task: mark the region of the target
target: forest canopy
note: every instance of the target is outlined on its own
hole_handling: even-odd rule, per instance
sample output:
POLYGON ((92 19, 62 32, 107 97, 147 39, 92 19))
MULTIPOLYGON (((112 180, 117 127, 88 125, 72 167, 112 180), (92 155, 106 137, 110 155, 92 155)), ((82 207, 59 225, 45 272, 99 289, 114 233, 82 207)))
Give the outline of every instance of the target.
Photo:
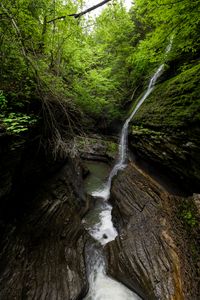
POLYGON ((18 134, 26 130, 42 119, 44 130, 44 134, 56 148, 62 147, 63 133, 69 135, 81 130, 83 126, 89 127, 96 121, 103 122, 107 125, 116 119, 123 119, 129 105, 132 100, 136 99, 143 90, 156 67, 162 62, 166 62, 166 68, 175 62, 177 66, 176 73, 182 68, 187 69, 199 55, 200 41, 199 33, 200 21, 200 0, 135 0, 129 12, 123 1, 113 0, 104 5, 102 12, 96 19, 90 17, 90 13, 78 16, 76 14, 84 10, 83 1, 41 0, 2 0, 0 4, 0 52, 1 62, 0 103, 2 123, 11 134, 18 134), (173 44, 171 50, 166 59, 165 49, 173 38, 173 44))

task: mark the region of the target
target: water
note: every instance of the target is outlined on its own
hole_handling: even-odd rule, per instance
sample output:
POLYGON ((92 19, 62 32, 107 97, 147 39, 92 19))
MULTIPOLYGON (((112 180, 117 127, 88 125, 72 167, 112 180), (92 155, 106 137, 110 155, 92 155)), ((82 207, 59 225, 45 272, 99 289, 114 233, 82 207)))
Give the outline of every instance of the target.
MULTIPOLYGON (((123 170, 126 166, 127 154, 127 144, 128 128, 129 124, 133 117, 139 109, 148 96, 150 95, 154 88, 155 83, 162 73, 164 68, 164 64, 162 64, 157 70, 151 79, 149 83, 148 88, 144 95, 139 101, 135 108, 131 114, 125 122, 122 128, 120 139, 118 157, 117 161, 115 165, 111 171, 108 179, 106 183, 101 187, 97 190, 92 193, 93 196, 102 198, 106 201, 109 199, 112 180, 114 176, 118 173, 119 170, 123 170)), ((170 51, 171 48, 169 48, 170 49, 166 51, 170 51)))
POLYGON ((89 171, 89 174, 84 181, 84 184, 86 193, 91 195, 91 194, 101 186, 103 182, 105 182, 110 172, 110 166, 106 163, 98 161, 99 162, 91 161, 85 161, 83 164, 85 168, 89 171))
MULTIPOLYGON (((119 170, 123 170, 126 166, 127 156, 127 145, 128 127, 130 122, 143 103, 153 90, 156 82, 163 72, 164 64, 161 64, 151 79, 147 89, 143 97, 140 99, 135 108, 123 125, 120 137, 118 156, 116 163, 110 173, 107 181, 101 185, 98 189, 91 191, 91 195, 96 199, 96 205, 93 211, 90 212, 83 221, 85 227, 93 238, 102 246, 115 239, 117 235, 117 232, 112 222, 112 214, 111 216, 112 206, 106 201, 109 199, 112 180, 119 170)), ((95 242, 88 251, 87 257, 87 261, 89 276, 89 282, 90 288, 88 294, 83 300, 139 300, 141 298, 126 287, 120 283, 112 279, 106 275, 106 268, 105 259, 102 253, 102 249, 97 247, 95 242)), ((172 40, 166 50, 165 55, 171 50, 172 40)))
MULTIPOLYGON (((114 240, 118 234, 114 226, 113 226, 111 213, 112 207, 105 199, 103 195, 99 198, 94 197, 94 205, 93 209, 89 212, 82 222, 85 228, 89 231, 90 235, 102 245, 104 245, 110 241, 114 240)), ((110 171, 110 169, 107 164, 103 163, 95 162, 86 163, 86 167, 90 170, 90 174, 84 182, 86 192, 91 195, 93 195, 95 189, 97 189, 105 183, 110 171)))
POLYGON ((112 214, 111 216, 112 207, 109 203, 105 202, 101 199, 99 199, 96 204, 94 208, 88 213, 86 217, 83 221, 85 228, 89 231, 90 235, 102 245, 104 245, 111 241, 115 239, 118 234, 112 222, 112 214))
POLYGON ((137 296, 134 292, 130 291, 127 287, 120 283, 107 276, 105 271, 106 267, 105 261, 102 253, 102 249, 93 243, 87 251, 87 255, 86 260, 88 266, 89 280, 90 289, 87 295, 83 300, 114 300, 112 299, 119 300, 141 300, 141 298, 137 296))

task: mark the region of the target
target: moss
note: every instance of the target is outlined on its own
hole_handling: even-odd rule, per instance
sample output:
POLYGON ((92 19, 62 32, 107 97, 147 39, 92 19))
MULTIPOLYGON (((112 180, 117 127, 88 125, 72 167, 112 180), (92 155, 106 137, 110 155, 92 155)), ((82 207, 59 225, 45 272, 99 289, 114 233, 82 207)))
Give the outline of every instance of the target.
POLYGON ((142 125, 138 126, 140 125, 133 125, 131 128, 131 133, 135 134, 134 133, 141 135, 150 135, 153 139, 154 135, 157 139, 157 137, 161 138, 163 137, 163 133, 161 132, 152 130, 148 128, 143 128, 143 126, 142 125))
POLYGON ((89 137, 83 136, 85 137, 77 136, 76 137, 74 141, 74 148, 76 152, 85 153, 89 153, 93 154, 106 156, 113 159, 116 157, 118 149, 118 144, 113 141, 109 140, 106 140, 104 136, 104 138, 100 136, 96 137, 89 137))
POLYGON ((147 98, 137 113, 134 117, 133 122, 136 124, 145 124, 145 126, 154 127, 158 127, 160 126, 177 128, 189 126, 192 123, 200 123, 200 84, 199 86, 200 78, 200 63, 188 69, 183 71, 178 75, 156 86, 154 90, 151 95, 147 98))
POLYGON ((195 206, 194 205, 192 201, 184 201, 179 207, 179 217, 185 225, 186 226, 190 229, 198 226, 198 217, 195 206))
POLYGON ((113 142, 109 142, 108 140, 107 145, 107 152, 108 156, 111 156, 112 157, 116 155, 118 150, 118 144, 117 144, 113 142))
MULTIPOLYGON (((199 216, 197 208, 194 202, 193 197, 189 197, 181 201, 181 199, 178 204, 177 202, 176 214, 179 220, 180 220, 183 227, 188 236, 190 253, 192 259, 195 265, 199 262, 199 254, 200 254, 199 250, 199 246, 198 239, 200 227, 199 224, 199 216)), ((199 267, 197 267, 197 271, 199 272, 199 267)))

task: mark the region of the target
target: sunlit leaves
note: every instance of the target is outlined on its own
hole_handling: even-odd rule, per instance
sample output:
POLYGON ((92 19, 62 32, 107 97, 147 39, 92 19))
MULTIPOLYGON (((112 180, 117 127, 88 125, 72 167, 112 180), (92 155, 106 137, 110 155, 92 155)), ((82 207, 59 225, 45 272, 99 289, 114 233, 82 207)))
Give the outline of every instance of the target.
MULTIPOLYGON (((195 51, 199 46, 199 31, 200 21, 199 17, 200 11, 200 2, 197 0, 135 0, 137 15, 145 22, 150 24, 154 29, 152 36, 160 37, 160 46, 169 36, 173 34, 175 35, 174 42, 174 46, 177 51, 195 51)), ((157 44, 159 45, 159 41, 157 44)))

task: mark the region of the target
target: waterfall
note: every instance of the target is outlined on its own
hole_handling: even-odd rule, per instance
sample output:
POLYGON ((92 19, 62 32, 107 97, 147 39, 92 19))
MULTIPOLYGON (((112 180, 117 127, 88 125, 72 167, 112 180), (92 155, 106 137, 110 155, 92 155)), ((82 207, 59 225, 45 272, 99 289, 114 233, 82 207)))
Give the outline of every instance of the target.
MULTIPOLYGON (((163 71, 164 67, 164 64, 161 64, 153 76, 150 81, 147 89, 144 95, 139 101, 135 108, 131 114, 127 119, 124 124, 122 128, 120 136, 120 140, 118 154, 118 158, 116 162, 116 163, 111 171, 108 179, 104 186, 102 187, 98 190, 93 192, 92 194, 94 197, 98 197, 102 198, 106 201, 109 199, 112 180, 112 178, 116 175, 118 171, 123 169, 126 167, 127 153, 127 142, 128 130, 129 124, 133 117, 139 109, 148 96, 150 95, 154 88, 155 84, 157 80, 161 75, 163 71)), ((168 46, 166 52, 170 51, 171 47, 168 46)))
MULTIPOLYGON (((92 212, 89 213, 87 217, 83 221, 85 227, 89 232, 91 236, 103 246, 116 238, 117 232, 112 222, 112 214, 111 216, 112 207, 107 200, 109 199, 112 180, 119 170, 126 168, 127 154, 127 141, 129 124, 132 119, 143 103, 153 90, 157 80, 163 72, 164 64, 161 64, 150 80, 147 90, 123 125, 120 136, 120 140, 118 154, 118 158, 110 174, 106 183, 96 191, 92 192, 92 196, 98 199, 98 203, 92 212), (95 224, 94 224, 86 220, 96 219, 95 224)), ((105 259, 101 250, 98 249, 95 243, 91 247, 92 250, 87 255, 87 260, 89 276, 88 275, 90 287, 88 294, 83 300, 108 300, 112 299, 119 300, 141 300, 141 298, 126 287, 120 283, 112 279, 106 275, 105 259)), ((172 38, 165 52, 165 57, 170 50, 171 50, 173 38, 172 38)))

